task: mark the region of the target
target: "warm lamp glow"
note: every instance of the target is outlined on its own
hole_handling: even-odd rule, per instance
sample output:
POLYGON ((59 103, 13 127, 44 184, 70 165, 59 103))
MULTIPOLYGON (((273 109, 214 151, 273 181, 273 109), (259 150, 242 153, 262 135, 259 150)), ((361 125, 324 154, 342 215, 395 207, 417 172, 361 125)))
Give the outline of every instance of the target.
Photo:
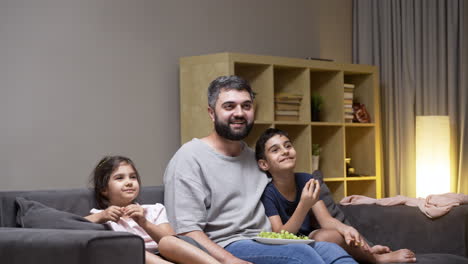
POLYGON ((430 194, 438 194, 450 192, 450 125, 448 116, 416 116, 416 191, 417 197, 425 197, 430 194))

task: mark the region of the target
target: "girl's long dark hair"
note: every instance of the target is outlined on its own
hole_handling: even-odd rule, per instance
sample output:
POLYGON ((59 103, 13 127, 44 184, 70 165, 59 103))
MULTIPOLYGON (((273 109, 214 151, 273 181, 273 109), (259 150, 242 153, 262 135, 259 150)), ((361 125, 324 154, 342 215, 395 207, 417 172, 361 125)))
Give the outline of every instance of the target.
POLYGON ((109 205, 109 200, 102 193, 107 189, 109 180, 111 175, 122 163, 131 165, 136 174, 138 182, 141 186, 141 182, 139 174, 132 160, 126 157, 122 156, 106 156, 102 158, 96 166, 92 173, 90 181, 94 190, 94 195, 99 209, 106 209, 109 205))

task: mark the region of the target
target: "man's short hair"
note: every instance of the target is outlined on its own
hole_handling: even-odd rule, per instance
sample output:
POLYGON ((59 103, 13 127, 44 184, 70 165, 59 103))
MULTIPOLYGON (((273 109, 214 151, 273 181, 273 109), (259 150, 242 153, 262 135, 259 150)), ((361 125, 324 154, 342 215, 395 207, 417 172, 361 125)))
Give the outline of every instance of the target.
POLYGON ((254 99, 254 94, 250 85, 247 81, 238 76, 233 75, 229 76, 221 76, 217 78, 211 82, 208 88, 208 105, 214 110, 219 95, 222 89, 230 90, 247 91, 250 95, 252 102, 254 99))
POLYGON ((255 157, 258 162, 261 159, 266 160, 265 151, 265 146, 267 141, 271 138, 277 135, 280 135, 285 137, 289 139, 289 136, 287 132, 276 128, 268 128, 261 134, 256 143, 255 150, 255 157))

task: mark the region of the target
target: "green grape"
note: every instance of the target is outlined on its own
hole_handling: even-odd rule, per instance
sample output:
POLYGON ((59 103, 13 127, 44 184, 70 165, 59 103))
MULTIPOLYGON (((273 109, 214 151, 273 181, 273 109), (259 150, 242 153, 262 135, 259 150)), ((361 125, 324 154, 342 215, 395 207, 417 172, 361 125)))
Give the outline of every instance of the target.
POLYGON ((307 236, 301 235, 298 236, 294 234, 284 230, 282 230, 278 233, 279 232, 273 232, 261 231, 258 235, 259 237, 266 238, 285 239, 300 239, 304 240, 309 239, 307 236))

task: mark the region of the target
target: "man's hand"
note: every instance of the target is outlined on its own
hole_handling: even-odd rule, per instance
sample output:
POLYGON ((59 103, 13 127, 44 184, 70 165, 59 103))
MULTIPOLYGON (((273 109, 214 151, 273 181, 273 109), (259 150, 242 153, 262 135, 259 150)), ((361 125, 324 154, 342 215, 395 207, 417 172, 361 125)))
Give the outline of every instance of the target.
POLYGON ((320 182, 314 179, 310 179, 305 185, 302 191, 301 198, 301 200, 308 209, 309 209, 319 200, 320 188, 320 182))

